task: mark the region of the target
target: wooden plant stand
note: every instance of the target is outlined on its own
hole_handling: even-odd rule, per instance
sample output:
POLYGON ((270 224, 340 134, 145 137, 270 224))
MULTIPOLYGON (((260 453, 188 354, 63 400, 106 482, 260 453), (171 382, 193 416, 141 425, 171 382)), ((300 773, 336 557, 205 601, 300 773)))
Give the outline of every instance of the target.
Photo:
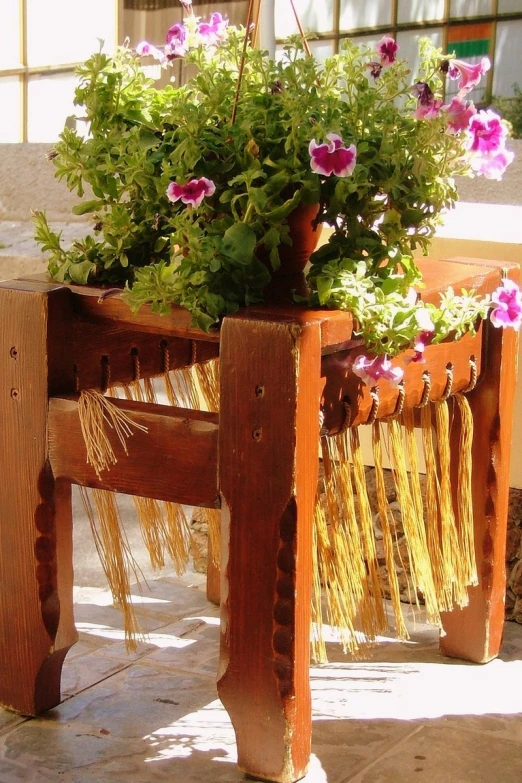
MULTIPOLYGON (((309 670, 312 521, 317 481, 320 403, 330 432, 343 426, 343 397, 358 405, 352 424, 364 423, 373 404, 368 391, 337 359, 340 351, 350 350, 351 320, 349 313, 307 310, 296 306, 255 306, 224 320, 220 333, 206 334, 189 327, 189 314, 177 308, 164 318, 144 309, 134 317, 119 297, 100 299, 100 290, 64 286, 35 278, 0 283, 0 704, 26 715, 37 715, 60 703, 60 673, 66 653, 77 639, 73 615, 71 483, 202 506, 222 508, 223 552, 221 571, 221 654, 217 689, 235 727, 241 770, 263 779, 291 783, 305 775, 310 753, 311 720, 309 670), (142 377, 162 374, 166 347, 172 369, 221 356, 221 410, 216 414, 119 400, 115 402, 150 431, 133 435, 129 454, 99 480, 87 461, 76 407, 79 390, 133 381, 133 351, 139 351, 142 377)), ((487 321, 475 337, 427 348, 427 365, 408 364, 405 377, 405 406, 418 406, 424 387, 422 372, 430 369, 432 398, 441 397, 446 385, 446 365, 452 362, 454 391, 468 387, 470 355, 476 358, 480 380, 469 396, 475 424, 473 494, 479 586, 471 590, 470 606, 445 616, 444 654, 482 663, 497 655, 502 638, 505 579, 504 562, 511 425, 515 380, 516 334, 493 328, 487 321)), ((427 301, 449 285, 486 294, 499 286, 503 267, 516 280, 519 267, 486 261, 455 259, 422 263, 427 301)), ((392 414, 397 401, 397 390, 381 389, 379 416, 392 414)))

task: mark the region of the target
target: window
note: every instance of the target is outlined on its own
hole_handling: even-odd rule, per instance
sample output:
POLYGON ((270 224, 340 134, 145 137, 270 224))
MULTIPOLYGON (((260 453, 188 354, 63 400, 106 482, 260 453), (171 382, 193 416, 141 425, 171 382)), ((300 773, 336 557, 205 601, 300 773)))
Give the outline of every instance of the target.
MULTIPOLYGON (((522 63, 522 49, 518 44, 522 30, 522 0, 373 0, 369 3, 358 0, 325 0, 320 3, 313 0, 293 0, 304 28, 317 34, 313 47, 325 56, 336 51, 344 38, 349 37, 364 43, 374 43, 385 34, 393 34, 401 48, 401 52, 415 70, 419 36, 430 37, 435 45, 450 53, 454 51, 458 57, 473 63, 488 55, 493 65, 481 85, 469 95, 478 104, 484 104, 492 94, 509 96, 513 94, 513 82, 521 83, 522 63)), ((286 34, 298 32, 289 0, 275 0, 275 23, 276 39, 279 45, 286 34)), ((457 82, 447 81, 447 97, 457 93, 457 82)))
POLYGON ((116 0, 34 0, 0 0, 0 28, 3 32, 0 50, 0 101, 2 120, 0 124, 0 142, 53 142, 63 127, 66 118, 74 113, 74 68, 100 47, 100 39, 104 41, 104 50, 111 52, 118 40, 120 1, 116 0))

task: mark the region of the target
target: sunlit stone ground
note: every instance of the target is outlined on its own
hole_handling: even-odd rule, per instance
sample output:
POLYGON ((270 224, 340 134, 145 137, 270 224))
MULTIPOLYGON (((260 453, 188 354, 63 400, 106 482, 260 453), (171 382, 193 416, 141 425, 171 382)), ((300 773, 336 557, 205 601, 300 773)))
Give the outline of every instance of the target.
MULTIPOLYGON (((25 719, 0 709, 0 783, 31 781, 38 783, 146 783, 163 780, 184 783, 238 783, 244 779, 235 766, 236 754, 233 729, 215 691, 219 631, 218 610, 206 601, 203 576, 191 572, 178 580, 168 569, 135 594, 137 613, 149 636, 134 655, 125 653, 121 616, 111 603, 81 508, 76 504, 75 546, 75 611, 80 640, 66 658, 63 676, 63 704, 38 719, 25 719)), ((411 642, 401 643, 384 636, 368 661, 352 662, 333 643, 329 645, 330 664, 311 667, 313 703, 313 755, 306 783, 483 783, 519 783, 522 779, 522 625, 507 623, 501 658, 482 667, 444 658, 438 652, 436 631, 419 620, 414 624, 408 607, 411 642)), ((134 550, 142 557, 140 535, 129 513, 123 509, 134 550)))

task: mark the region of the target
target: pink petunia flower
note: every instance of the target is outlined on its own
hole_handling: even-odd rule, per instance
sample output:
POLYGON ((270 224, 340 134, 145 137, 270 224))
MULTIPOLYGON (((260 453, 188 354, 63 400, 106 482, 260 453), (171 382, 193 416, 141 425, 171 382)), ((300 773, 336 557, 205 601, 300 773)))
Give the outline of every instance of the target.
POLYGON ((416 119, 426 119, 428 120, 436 118, 439 114, 442 106, 442 101, 435 98, 431 89, 427 83, 423 82, 417 82, 411 87, 411 91, 418 101, 417 107, 413 114, 416 119))
POLYGON ((522 324, 522 293, 515 282, 506 278, 492 295, 492 300, 496 305, 490 314, 490 319, 494 327, 513 327, 517 332, 522 324))
POLYGON ((392 385, 396 386, 402 379, 404 375, 403 369, 398 367, 393 367, 390 359, 386 356, 380 356, 370 359, 364 355, 359 355, 352 366, 352 371, 367 385, 374 385, 380 380, 388 380, 392 385))
POLYGON ((155 59, 164 64, 166 58, 162 51, 156 47, 146 41, 140 41, 136 46, 136 52, 138 56, 151 56, 155 59))
POLYGON ((188 47, 186 42, 188 31, 184 24, 180 23, 177 23, 169 28, 166 37, 165 54, 167 59, 171 60, 177 57, 182 57, 188 52, 188 47))
POLYGON ((200 22, 198 25, 197 31, 203 40, 208 45, 214 45, 225 36, 228 25, 228 20, 224 19, 220 12, 213 12, 208 23, 200 22))
POLYGON ((412 356, 405 356, 403 361, 407 364, 412 363, 425 363, 424 352, 426 348, 432 341, 434 334, 434 329, 429 331, 421 331, 416 337, 413 346, 413 350, 414 352, 412 356))
POLYGON ((326 137, 329 141, 319 145, 314 139, 309 143, 309 152, 311 159, 311 167, 313 171, 324 176, 330 176, 332 173, 339 177, 349 176, 353 173, 356 163, 357 152, 354 143, 347 147, 343 146, 343 139, 338 135, 330 132, 326 137))
POLYGON ((504 148, 505 140, 507 136, 507 130, 501 119, 496 113, 491 110, 481 110, 473 116, 470 121, 467 134, 466 145, 470 151, 485 154, 489 154, 494 153, 504 148))
POLYGON ((395 62, 397 53, 399 49, 399 46, 394 39, 388 36, 384 36, 377 45, 377 51, 380 56, 380 63, 383 67, 387 67, 391 65, 395 62))
POLYGON ((441 110, 445 115, 447 119, 448 131, 453 134, 457 133, 468 128, 471 118, 478 112, 472 101, 467 103, 458 97, 453 97, 450 103, 441 107, 441 110))
POLYGON ((512 163, 514 156, 513 152, 503 148, 497 152, 487 155, 473 155, 470 159, 470 165, 477 175, 483 175, 485 178, 500 181, 502 178, 508 166, 512 163))
POLYGON ((475 87, 480 81, 482 76, 490 69, 491 65, 490 61, 487 57, 483 57, 479 63, 474 64, 454 59, 449 62, 448 74, 451 80, 461 79, 458 85, 459 89, 462 93, 467 93, 475 87))
POLYGON ((202 202, 204 198, 213 195, 216 189, 214 182, 204 177, 197 179, 193 179, 184 185, 180 185, 172 181, 168 187, 166 193, 169 200, 174 203, 180 200, 185 204, 189 205, 194 208, 199 206, 202 202))

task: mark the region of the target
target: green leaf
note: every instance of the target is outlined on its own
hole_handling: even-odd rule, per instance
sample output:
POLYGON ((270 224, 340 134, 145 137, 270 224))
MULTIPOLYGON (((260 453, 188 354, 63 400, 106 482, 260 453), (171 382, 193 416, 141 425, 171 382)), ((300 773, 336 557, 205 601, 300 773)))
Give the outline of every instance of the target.
POLYGON ((325 305, 328 301, 330 297, 330 293, 333 285, 333 280, 322 275, 317 277, 316 282, 319 301, 321 305, 325 305))
POLYGON ((252 228, 248 225, 244 223, 236 223, 229 228, 224 234, 222 242, 222 251, 225 256, 238 263, 248 265, 252 259, 256 243, 256 236, 252 228))
POLYGON ((266 216, 267 219, 274 222, 283 220, 285 218, 297 207, 300 202, 301 196, 300 191, 296 191, 292 197, 286 201, 280 206, 269 212, 266 216))
POLYGON ((96 269, 96 265, 87 260, 77 263, 72 263, 67 270, 70 278, 72 282, 83 285, 87 284, 90 273, 96 269))
POLYGON ((89 200, 80 203, 72 207, 72 213, 76 215, 80 216, 85 214, 94 212, 100 209, 104 206, 104 202, 101 200, 89 200))
POLYGON ((160 253, 164 250, 167 245, 169 241, 169 237, 162 236, 157 239, 154 245, 154 253, 160 253))

